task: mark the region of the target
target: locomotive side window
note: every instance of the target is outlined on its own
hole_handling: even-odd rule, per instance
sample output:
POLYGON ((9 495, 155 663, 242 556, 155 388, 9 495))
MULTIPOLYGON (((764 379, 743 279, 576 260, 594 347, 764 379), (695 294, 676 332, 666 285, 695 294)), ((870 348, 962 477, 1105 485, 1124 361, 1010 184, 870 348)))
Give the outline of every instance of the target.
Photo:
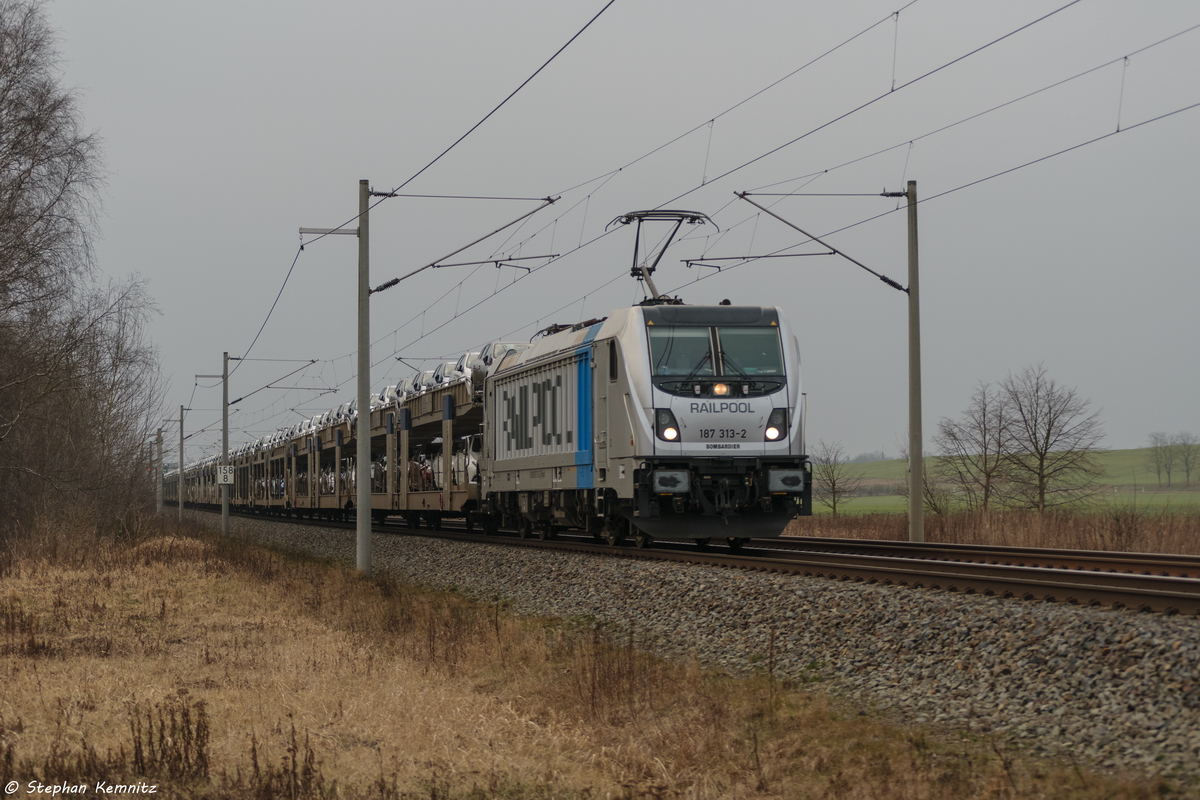
POLYGON ((610 382, 617 380, 619 376, 617 355, 617 348, 616 339, 609 340, 608 352, 609 362, 609 378, 610 382))

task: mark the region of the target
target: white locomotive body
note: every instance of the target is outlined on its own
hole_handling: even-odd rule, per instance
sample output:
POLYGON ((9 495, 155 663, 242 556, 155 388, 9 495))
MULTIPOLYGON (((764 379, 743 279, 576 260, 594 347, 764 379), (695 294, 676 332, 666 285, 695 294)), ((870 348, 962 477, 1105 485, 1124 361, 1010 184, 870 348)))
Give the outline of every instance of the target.
POLYGON ((557 525, 593 530, 613 542, 631 533, 643 543, 652 538, 693 539, 777 537, 796 514, 812 513, 809 468, 802 441, 798 345, 777 309, 739 306, 647 305, 618 310, 606 319, 555 333, 501 362, 485 383, 485 436, 482 494, 485 510, 522 529, 547 534, 557 525))

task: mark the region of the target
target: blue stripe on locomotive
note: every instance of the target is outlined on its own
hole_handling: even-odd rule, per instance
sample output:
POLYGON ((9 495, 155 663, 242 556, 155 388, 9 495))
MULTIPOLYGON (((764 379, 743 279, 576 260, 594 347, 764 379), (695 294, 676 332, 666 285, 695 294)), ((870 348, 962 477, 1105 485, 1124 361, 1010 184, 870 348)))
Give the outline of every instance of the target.
POLYGON ((593 421, 592 373, 591 358, 592 344, 603 323, 597 323, 587 329, 576 350, 577 386, 577 425, 578 449, 576 453, 576 487, 584 489, 594 488, 593 421))

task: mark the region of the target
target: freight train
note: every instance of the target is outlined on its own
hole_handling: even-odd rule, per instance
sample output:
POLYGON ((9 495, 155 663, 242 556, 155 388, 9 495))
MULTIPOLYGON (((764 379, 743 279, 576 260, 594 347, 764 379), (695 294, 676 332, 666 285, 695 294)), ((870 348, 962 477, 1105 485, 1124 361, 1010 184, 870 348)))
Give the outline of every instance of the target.
MULTIPOLYGON (((368 448, 355 441, 357 410, 350 404, 232 452, 231 508, 275 514, 328 517, 354 514, 356 458, 371 458, 371 514, 378 520, 397 516, 409 525, 439 528, 443 519, 458 518, 491 534, 502 529, 546 539, 570 527, 617 545, 630 540, 643 547, 655 540, 725 540, 736 549, 748 539, 778 537, 794 517, 812 514, 811 467, 806 453, 798 342, 779 308, 735 305, 695 306, 654 301, 614 311, 606 318, 543 330, 529 343, 494 342, 445 366, 437 377, 414 380, 380 391, 369 410, 372 435, 368 448)), ((190 504, 218 508, 217 457, 165 477, 165 500, 190 504)))

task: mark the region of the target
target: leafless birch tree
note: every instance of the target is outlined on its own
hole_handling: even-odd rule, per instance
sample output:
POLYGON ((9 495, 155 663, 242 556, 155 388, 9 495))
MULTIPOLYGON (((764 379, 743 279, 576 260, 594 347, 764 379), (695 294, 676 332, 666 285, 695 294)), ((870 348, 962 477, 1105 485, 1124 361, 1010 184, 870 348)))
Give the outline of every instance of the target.
POLYGON ((162 396, 155 353, 144 337, 145 321, 154 308, 137 278, 110 284, 98 279, 91 246, 101 174, 98 140, 82 130, 74 95, 58 86, 56 42, 38 3, 0 0, 0 498, 0 530, 25 523, 44 509, 81 505, 111 519, 148 486, 144 453, 150 415, 162 396))

